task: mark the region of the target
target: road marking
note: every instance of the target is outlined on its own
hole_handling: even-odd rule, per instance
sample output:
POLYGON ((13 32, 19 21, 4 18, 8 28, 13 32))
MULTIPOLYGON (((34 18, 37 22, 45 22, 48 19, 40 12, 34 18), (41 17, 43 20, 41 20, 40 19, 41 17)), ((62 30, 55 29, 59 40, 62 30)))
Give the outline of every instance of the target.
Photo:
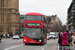
POLYGON ((58 45, 58 50, 59 50, 59 43, 58 45))
POLYGON ((2 43, 9 43, 11 40, 11 43, 17 41, 15 42, 23 41, 23 39, 17 40, 19 39, 12 40, 14 39, 7 40, 9 39, 5 40, 2 40, 2 43))
POLYGON ((22 44, 15 46, 4 49, 5 50, 7 50, 12 49, 23 45, 25 44, 22 44))
POLYGON ((55 41, 53 40, 43 48, 41 49, 44 50, 51 42, 55 41))
POLYGON ((54 47, 58 45, 56 45, 58 40, 57 39, 52 49, 53 50, 55 50, 56 47, 54 47))

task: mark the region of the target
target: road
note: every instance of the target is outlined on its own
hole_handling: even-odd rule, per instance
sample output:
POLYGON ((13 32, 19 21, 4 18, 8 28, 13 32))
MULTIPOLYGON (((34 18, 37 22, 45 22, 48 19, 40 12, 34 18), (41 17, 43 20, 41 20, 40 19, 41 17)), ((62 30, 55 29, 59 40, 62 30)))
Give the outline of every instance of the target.
POLYGON ((33 45, 31 44, 27 45, 23 44, 23 39, 17 40, 16 38, 15 40, 11 39, 3 39, 1 44, 0 42, 0 50, 56 50, 57 46, 56 48, 58 40, 58 39, 53 40, 55 39, 53 39, 47 40, 47 43, 43 45, 36 45, 38 44, 33 45))

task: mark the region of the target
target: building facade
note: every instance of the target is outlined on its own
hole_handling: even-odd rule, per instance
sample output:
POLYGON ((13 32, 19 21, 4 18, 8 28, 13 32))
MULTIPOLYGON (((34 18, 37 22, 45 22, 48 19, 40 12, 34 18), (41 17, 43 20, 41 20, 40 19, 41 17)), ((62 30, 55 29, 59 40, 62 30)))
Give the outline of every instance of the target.
POLYGON ((7 32, 16 32, 14 31, 19 29, 19 0, 0 0, 0 35, 2 33, 3 34, 7 32))
POLYGON ((51 16, 47 16, 48 24, 48 29, 51 31, 55 31, 55 32, 63 29, 60 27, 62 27, 62 23, 61 20, 56 16, 58 15, 53 15, 51 16))
POLYGON ((20 26, 19 24, 20 28, 21 30, 21 27, 25 26, 24 25, 25 15, 20 15, 19 18, 20 26))
POLYGON ((75 0, 72 0, 72 1, 68 9, 68 10, 67 14, 68 12, 67 19, 67 23, 68 27, 67 25, 68 28, 66 28, 70 31, 73 31, 71 30, 75 29, 75 0))

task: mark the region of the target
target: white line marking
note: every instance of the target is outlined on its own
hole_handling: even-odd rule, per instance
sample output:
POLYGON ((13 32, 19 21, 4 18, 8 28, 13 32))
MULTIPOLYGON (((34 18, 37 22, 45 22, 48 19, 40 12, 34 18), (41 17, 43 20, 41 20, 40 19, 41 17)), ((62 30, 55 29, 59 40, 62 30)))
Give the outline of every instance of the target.
POLYGON ((59 50, 59 43, 58 45, 58 50, 59 50))
POLYGON ((15 46, 4 49, 4 50, 8 50, 14 48, 24 45, 25 44, 22 44, 15 46))
POLYGON ((43 48, 41 49, 43 50, 52 42, 54 41, 55 40, 52 41, 43 48))

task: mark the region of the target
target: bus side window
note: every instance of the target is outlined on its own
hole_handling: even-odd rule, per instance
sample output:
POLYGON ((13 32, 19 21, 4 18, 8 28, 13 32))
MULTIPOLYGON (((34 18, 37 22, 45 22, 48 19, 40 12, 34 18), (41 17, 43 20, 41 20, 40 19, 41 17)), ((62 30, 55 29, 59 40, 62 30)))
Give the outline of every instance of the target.
POLYGON ((43 32, 45 36, 45 31, 43 27, 43 32))
POLYGON ((45 24, 46 22, 44 17, 44 19, 45 24))
POLYGON ((46 36, 47 32, 47 31, 44 27, 43 31, 46 36))
POLYGON ((42 21, 44 21, 44 17, 42 15, 42 21))
POLYGON ((43 33, 43 29, 41 29, 41 33, 43 33))
POLYGON ((45 21, 47 24, 47 19, 45 17, 45 21))
POLYGON ((47 21, 45 17, 44 18, 44 22, 47 23, 47 21))

